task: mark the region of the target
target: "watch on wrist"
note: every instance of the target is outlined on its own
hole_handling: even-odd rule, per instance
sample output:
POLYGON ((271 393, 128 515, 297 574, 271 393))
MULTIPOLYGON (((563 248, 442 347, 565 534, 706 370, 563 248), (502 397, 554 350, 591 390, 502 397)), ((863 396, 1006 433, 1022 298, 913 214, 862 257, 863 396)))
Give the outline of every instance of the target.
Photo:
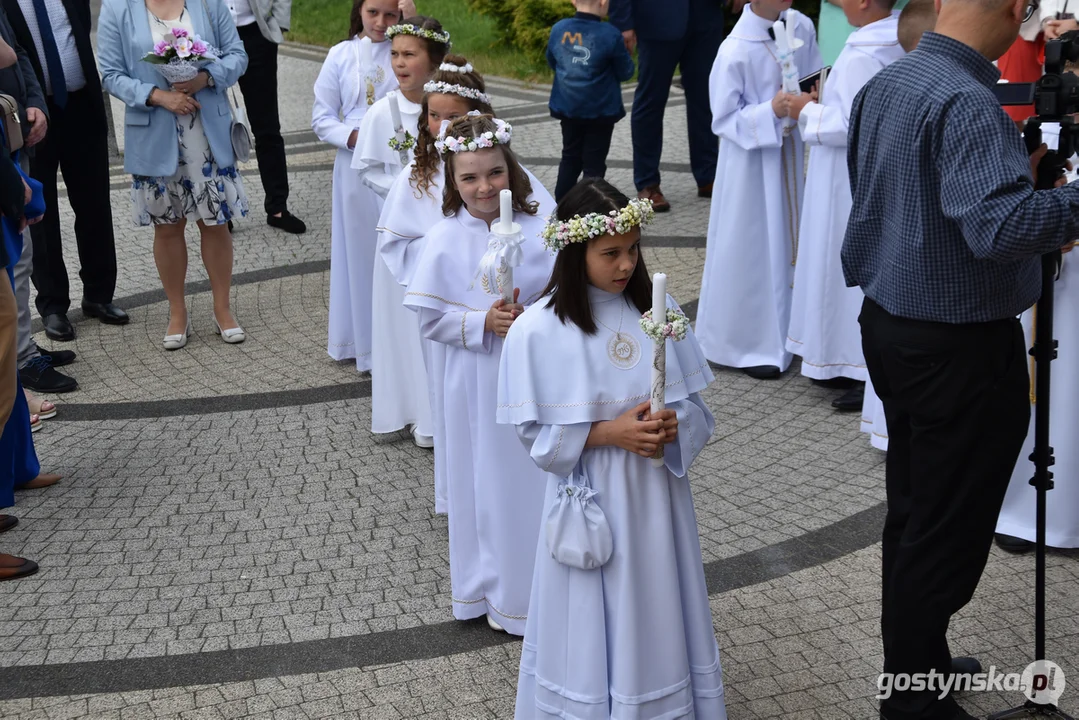
POLYGON ((205 69, 201 69, 200 72, 205 73, 207 77, 207 86, 211 88, 215 88, 216 84, 214 79, 212 75, 209 71, 205 69))

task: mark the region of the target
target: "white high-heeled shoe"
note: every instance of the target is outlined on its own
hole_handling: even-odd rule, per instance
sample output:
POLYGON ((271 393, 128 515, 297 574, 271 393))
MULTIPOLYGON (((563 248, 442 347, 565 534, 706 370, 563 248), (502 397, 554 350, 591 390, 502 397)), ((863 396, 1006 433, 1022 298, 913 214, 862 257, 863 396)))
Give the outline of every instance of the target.
POLYGON ((243 343, 247 337, 242 327, 230 328, 232 329, 222 330, 215 317, 214 319, 215 333, 221 336, 223 341, 230 344, 236 344, 243 343))
POLYGON ((190 330, 190 320, 189 318, 183 334, 164 335, 163 344, 164 349, 169 351, 176 350, 183 348, 187 343, 190 330))

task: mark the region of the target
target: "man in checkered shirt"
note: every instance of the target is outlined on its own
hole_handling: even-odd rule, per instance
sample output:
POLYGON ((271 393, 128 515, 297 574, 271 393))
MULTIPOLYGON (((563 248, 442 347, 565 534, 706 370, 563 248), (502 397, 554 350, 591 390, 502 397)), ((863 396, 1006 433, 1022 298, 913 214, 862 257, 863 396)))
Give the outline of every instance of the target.
MULTIPOLYGON (((1025 18, 1036 10, 1036 0, 941 0, 936 32, 926 34, 916 50, 878 74, 855 99, 850 125, 848 163, 854 200, 841 257, 848 286, 859 285, 866 295, 860 319, 865 357, 872 383, 884 404, 889 440, 886 475, 888 512, 883 533, 882 628, 886 673, 950 673, 953 666, 977 671, 974 660, 953 661, 945 638, 950 618, 971 599, 987 560, 998 514, 1030 422, 1026 343, 1017 317, 1041 295, 1039 256, 1079 237, 1079 186, 1035 192, 1029 159, 1021 137, 990 91, 1000 75, 992 63, 1012 45, 1025 18)), ((890 720, 972 718, 950 698, 938 699, 939 692, 895 692, 881 704, 881 717, 890 720)))

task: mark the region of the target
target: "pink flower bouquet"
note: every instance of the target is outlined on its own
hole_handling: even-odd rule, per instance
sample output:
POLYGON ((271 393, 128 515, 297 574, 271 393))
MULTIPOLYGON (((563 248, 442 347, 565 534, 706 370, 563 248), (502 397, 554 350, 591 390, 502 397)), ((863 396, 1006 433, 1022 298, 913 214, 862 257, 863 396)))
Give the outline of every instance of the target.
POLYGON ((212 48, 197 35, 192 36, 188 31, 182 28, 173 28, 162 40, 156 43, 152 51, 144 56, 142 60, 153 65, 168 82, 173 83, 188 81, 195 78, 202 66, 216 58, 212 48))

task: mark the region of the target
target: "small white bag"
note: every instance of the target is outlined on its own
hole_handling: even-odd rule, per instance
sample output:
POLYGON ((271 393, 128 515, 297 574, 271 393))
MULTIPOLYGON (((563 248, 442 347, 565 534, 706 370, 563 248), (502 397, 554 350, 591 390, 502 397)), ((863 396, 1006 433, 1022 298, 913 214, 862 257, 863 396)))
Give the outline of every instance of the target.
POLYGON ((610 559, 613 549, 612 533, 603 511, 593 500, 597 493, 592 489, 582 466, 579 462, 567 479, 558 485, 558 495, 547 516, 546 523, 546 533, 548 548, 555 560, 564 565, 584 570, 591 570, 602 566, 610 559))

